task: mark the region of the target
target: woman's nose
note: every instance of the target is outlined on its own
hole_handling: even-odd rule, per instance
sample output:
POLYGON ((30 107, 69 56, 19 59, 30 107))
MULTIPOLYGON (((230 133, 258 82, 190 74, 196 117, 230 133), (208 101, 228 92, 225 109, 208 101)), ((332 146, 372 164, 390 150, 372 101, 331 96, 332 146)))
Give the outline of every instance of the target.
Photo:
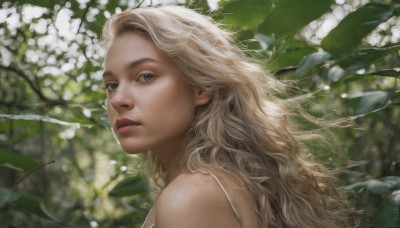
POLYGON ((120 85, 115 91, 115 92, 111 99, 111 104, 116 110, 120 111, 129 110, 133 108, 134 106, 134 102, 133 95, 129 89, 124 86, 120 85))

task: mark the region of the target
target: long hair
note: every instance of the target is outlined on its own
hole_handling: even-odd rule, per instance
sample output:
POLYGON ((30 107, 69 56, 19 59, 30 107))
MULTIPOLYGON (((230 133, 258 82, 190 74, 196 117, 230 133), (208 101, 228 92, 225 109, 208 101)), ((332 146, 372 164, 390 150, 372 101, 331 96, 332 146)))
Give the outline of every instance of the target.
MULTIPOLYGON (((233 34, 219 28, 217 23, 209 17, 199 14, 192 10, 179 7, 163 7, 157 8, 145 8, 131 9, 115 15, 106 24, 103 34, 104 48, 108 48, 115 37, 129 31, 137 33, 150 40, 162 51, 171 58, 181 72, 183 80, 189 88, 197 88, 213 96, 209 103, 197 108, 193 126, 188 132, 187 147, 184 155, 178 162, 189 171, 210 167, 221 169, 239 179, 251 194, 257 206, 258 221, 261 227, 342 227, 346 223, 340 207, 341 197, 334 184, 334 179, 326 168, 319 164, 310 160, 310 150, 306 145, 310 140, 323 139, 319 133, 314 131, 301 131, 294 120, 304 112, 298 102, 283 98, 288 86, 265 71, 263 67, 250 59, 234 43, 233 34)), ((154 175, 168 182, 163 173, 163 168, 152 155, 146 154, 147 164, 155 170, 154 175)))

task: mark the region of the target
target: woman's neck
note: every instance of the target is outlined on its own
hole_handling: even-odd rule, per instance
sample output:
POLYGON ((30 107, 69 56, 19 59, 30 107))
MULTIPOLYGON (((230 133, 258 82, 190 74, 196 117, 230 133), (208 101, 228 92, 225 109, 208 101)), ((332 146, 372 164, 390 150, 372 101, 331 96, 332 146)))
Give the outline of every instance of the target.
POLYGON ((186 138, 181 138, 179 139, 173 140, 169 143, 163 145, 162 148, 158 148, 153 150, 153 153, 156 157, 163 167, 165 172, 166 172, 166 177, 167 179, 165 180, 167 184, 169 183, 179 175, 183 170, 181 166, 180 162, 185 150, 186 146, 186 138))

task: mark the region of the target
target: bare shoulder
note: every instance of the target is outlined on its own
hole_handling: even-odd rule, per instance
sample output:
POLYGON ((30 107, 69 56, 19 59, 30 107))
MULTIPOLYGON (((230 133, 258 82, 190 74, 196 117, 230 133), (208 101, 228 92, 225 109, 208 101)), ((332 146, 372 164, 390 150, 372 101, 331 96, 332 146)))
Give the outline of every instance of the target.
POLYGON ((156 222, 156 226, 161 228, 178 227, 228 227, 232 228, 240 226, 239 222, 235 216, 223 191, 216 181, 210 175, 199 173, 185 173, 179 175, 175 180, 168 185, 160 195, 155 206, 156 222))

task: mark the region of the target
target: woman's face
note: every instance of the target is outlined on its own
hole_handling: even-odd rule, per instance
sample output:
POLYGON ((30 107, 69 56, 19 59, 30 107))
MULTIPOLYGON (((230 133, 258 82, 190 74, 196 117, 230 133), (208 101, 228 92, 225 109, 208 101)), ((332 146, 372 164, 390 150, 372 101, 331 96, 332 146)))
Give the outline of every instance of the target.
POLYGON ((163 150, 170 150, 182 146, 193 120, 195 107, 209 101, 199 91, 188 89, 183 82, 177 69, 170 58, 160 51, 152 42, 133 32, 126 32, 115 38, 108 51, 106 58, 103 79, 107 92, 107 106, 108 116, 110 121, 123 149, 129 153, 139 153, 151 150, 156 153, 163 150))

